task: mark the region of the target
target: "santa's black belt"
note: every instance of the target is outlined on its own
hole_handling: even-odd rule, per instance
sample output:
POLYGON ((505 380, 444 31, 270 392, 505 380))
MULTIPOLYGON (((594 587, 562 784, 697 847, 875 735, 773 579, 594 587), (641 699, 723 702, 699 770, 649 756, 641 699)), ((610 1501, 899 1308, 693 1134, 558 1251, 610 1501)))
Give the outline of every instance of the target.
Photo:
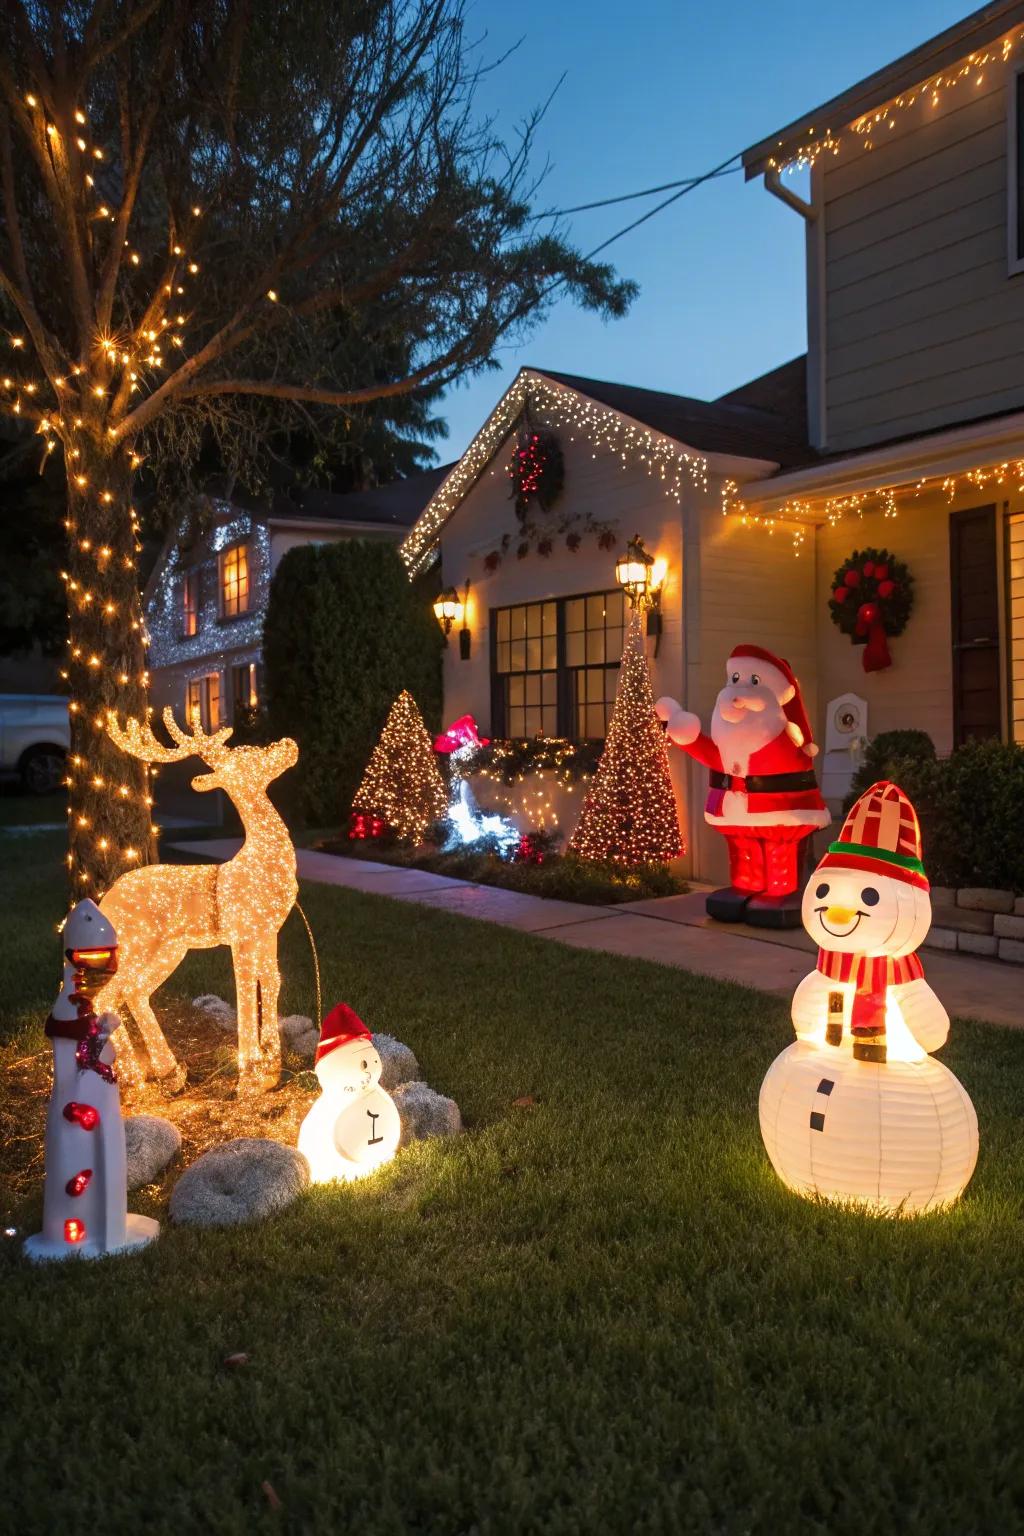
POLYGON ((736 787, 747 793, 756 794, 786 793, 812 791, 817 788, 814 772, 810 770, 770 775, 752 775, 744 777, 737 775, 729 775, 716 770, 710 770, 710 787, 721 790, 729 790, 736 787))

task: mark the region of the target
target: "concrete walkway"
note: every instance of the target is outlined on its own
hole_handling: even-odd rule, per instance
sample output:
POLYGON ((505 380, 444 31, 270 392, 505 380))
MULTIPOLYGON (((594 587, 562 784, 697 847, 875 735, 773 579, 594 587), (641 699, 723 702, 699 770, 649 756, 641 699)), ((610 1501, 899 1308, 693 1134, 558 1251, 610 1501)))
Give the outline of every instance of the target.
MULTIPOLYGON (((745 985, 789 999, 799 981, 814 964, 815 947, 803 930, 774 933, 740 924, 724 925, 706 917, 703 890, 615 906, 598 906, 554 900, 411 869, 306 850, 296 850, 299 878, 410 901, 536 934, 567 945, 645 959, 745 985)), ((926 976, 951 1015, 1015 1027, 1024 1025, 1024 971, 1014 966, 972 957, 925 951, 926 976)), ((174 844, 176 851, 200 859, 226 860, 239 850, 238 838, 174 844)))

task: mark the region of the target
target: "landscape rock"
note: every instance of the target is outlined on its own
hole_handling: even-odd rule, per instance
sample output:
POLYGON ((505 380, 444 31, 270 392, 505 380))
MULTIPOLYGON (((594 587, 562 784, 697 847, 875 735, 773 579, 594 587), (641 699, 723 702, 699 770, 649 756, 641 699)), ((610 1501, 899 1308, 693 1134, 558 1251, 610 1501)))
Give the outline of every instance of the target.
POLYGON ((957 901, 957 893, 956 888, 936 886, 932 885, 929 893, 931 902, 933 908, 955 906, 957 901))
POLYGON ((186 1226, 229 1226, 265 1219, 290 1204, 309 1182, 309 1169, 305 1158, 297 1150, 271 1140, 239 1138, 202 1154, 181 1176, 170 1196, 169 1213, 172 1221, 186 1226))
POLYGON ((279 1029, 283 1046, 305 1059, 313 1059, 319 1039, 319 1030, 310 1017, 302 1015, 291 1015, 279 1020, 279 1029))
POLYGON ((451 1099, 439 1094, 422 1081, 412 1081, 399 1085, 391 1094, 400 1115, 402 1131, 399 1146, 405 1146, 416 1140, 459 1134, 462 1129, 461 1115, 457 1104, 451 1099))
POLYGON ((180 1149, 182 1140, 180 1132, 172 1122, 162 1117, 144 1114, 125 1118, 124 1122, 127 1160, 127 1188, 133 1190, 156 1180, 180 1149))
POLYGON ((1007 940, 999 941, 994 935, 964 932, 959 932, 957 950, 979 956, 991 957, 996 956, 998 944, 1007 940))
POLYGON ((402 1084, 421 1080, 422 1074, 416 1057, 409 1047, 394 1037, 386 1033, 374 1033, 373 1043, 381 1059, 382 1065, 381 1085, 386 1091, 390 1092, 402 1084))
POLYGON ((994 917, 994 932, 998 937, 1019 940, 1024 939, 1024 916, 999 914, 994 917))
POLYGON ((1024 942, 1008 938, 1003 938, 999 940, 998 956, 1001 961, 1017 964, 1024 964, 1024 942))
POLYGON ((924 947, 938 950, 955 951, 957 947, 957 930, 932 926, 923 942, 924 947))
POLYGON ((237 1026, 237 1016, 235 1008, 223 999, 214 994, 203 994, 193 999, 193 1007, 210 1016, 219 1026, 227 1031, 233 1031, 237 1026))

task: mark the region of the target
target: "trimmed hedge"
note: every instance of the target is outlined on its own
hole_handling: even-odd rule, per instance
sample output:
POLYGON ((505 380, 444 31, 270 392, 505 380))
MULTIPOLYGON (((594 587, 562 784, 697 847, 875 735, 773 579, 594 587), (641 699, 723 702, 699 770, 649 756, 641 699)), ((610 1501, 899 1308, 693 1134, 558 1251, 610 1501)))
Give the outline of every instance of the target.
POLYGON ((271 733, 295 737, 301 750, 295 777, 299 815, 312 825, 331 826, 346 821, 355 790, 394 700, 405 687, 413 694, 430 729, 439 729, 442 703, 441 659, 444 640, 431 608, 432 589, 423 581, 410 584, 395 545, 382 541, 348 540, 294 548, 285 554, 273 578, 265 623, 263 651, 271 733))
POLYGON ((952 887, 979 886, 1024 892, 1024 747, 995 740, 971 741, 956 749, 947 759, 936 759, 933 743, 907 740, 924 736, 922 732, 892 732, 875 739, 854 782, 857 794, 877 779, 887 778, 900 785, 914 804, 921 824, 925 866, 932 884, 952 887))

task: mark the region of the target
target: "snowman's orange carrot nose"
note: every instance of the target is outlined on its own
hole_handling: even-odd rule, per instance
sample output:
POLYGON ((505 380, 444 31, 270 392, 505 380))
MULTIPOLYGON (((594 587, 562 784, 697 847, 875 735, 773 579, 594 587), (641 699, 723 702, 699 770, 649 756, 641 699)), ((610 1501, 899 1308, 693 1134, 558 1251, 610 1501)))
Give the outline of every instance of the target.
POLYGON ((828 922, 839 926, 843 926, 850 922, 855 914, 852 910, 837 906, 831 906, 826 909, 825 916, 828 922))

